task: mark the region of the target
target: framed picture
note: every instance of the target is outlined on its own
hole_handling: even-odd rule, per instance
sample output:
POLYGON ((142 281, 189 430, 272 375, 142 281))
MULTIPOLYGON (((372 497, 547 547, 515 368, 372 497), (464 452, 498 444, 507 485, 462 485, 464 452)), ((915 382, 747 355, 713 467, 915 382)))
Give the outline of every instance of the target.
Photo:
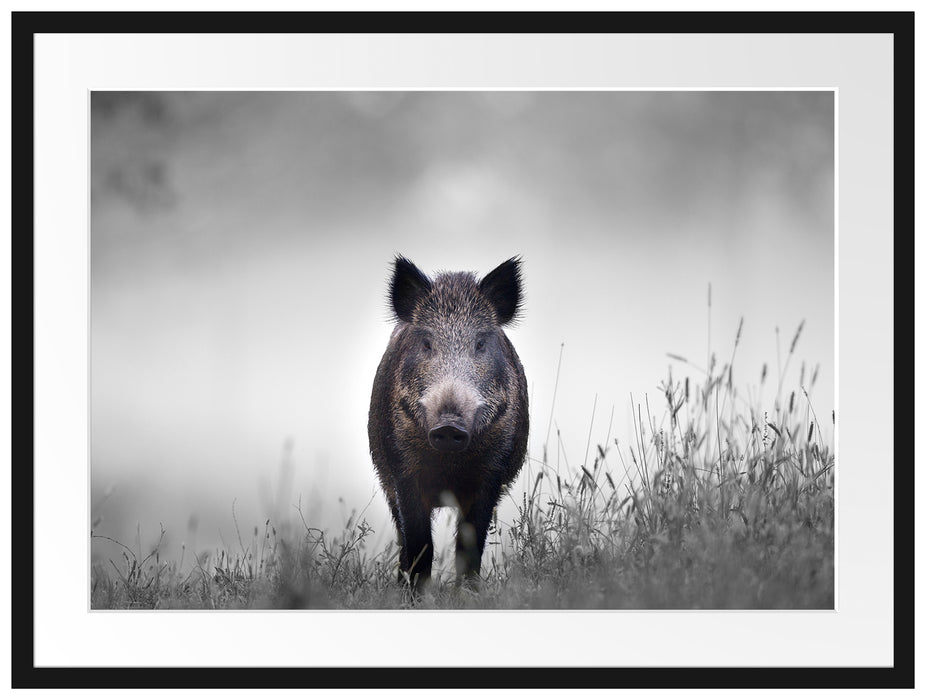
POLYGON ((894 320, 896 230, 912 217, 912 13, 13 13, 14 391, 14 504, 14 637, 13 685, 101 687, 911 687, 912 679, 912 562, 908 480, 894 477, 892 435, 909 412, 893 410, 896 343, 894 320))

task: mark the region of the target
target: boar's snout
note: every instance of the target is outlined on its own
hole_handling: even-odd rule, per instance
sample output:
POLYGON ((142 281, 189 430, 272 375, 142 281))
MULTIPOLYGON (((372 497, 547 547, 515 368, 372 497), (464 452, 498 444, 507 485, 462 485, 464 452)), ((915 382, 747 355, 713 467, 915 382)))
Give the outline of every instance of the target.
POLYGON ((423 417, 423 426, 427 431, 429 446, 440 452, 461 452, 469 447, 473 434, 478 432, 477 426, 485 406, 483 401, 476 390, 470 383, 453 379, 448 379, 429 387, 420 400, 423 417))
POLYGON ((451 422, 445 422, 431 429, 428 434, 428 440, 431 447, 440 452, 457 452, 465 450, 468 446, 470 441, 470 433, 458 424, 451 422))

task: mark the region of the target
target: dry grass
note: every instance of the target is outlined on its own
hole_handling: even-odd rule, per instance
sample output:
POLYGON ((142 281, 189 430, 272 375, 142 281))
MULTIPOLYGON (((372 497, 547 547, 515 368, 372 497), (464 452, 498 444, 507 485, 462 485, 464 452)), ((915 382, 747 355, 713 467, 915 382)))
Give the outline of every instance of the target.
MULTIPOLYGON (((626 442, 610 438, 592 448, 590 435, 583 462, 576 467, 550 465, 546 447, 542 458, 529 460, 530 491, 507 496, 519 502, 513 522, 492 522, 478 587, 437 581, 417 600, 396 582, 397 552, 393 543, 374 553, 369 544, 373 530, 361 515, 352 514, 340 533, 323 532, 307 523, 298 507, 298 534, 283 537, 269 520, 244 542, 235 518, 238 546, 189 561, 161 562, 159 543, 147 554, 118 542, 123 557, 93 566, 91 602, 94 608, 463 608, 590 608, 830 609, 834 603, 834 456, 823 440, 810 395, 817 373, 802 368, 794 391, 782 392, 803 324, 796 330, 783 366, 779 358, 776 397, 771 407, 760 407, 734 387, 733 367, 742 329, 741 321, 729 362, 718 368, 713 353, 705 370, 678 356, 670 356, 701 379, 668 377, 662 385, 658 411, 651 410, 649 396, 632 400, 635 430, 626 442)), ((768 381, 767 367, 762 369, 761 383, 768 381)), ((557 465, 562 451, 557 440, 557 465)))

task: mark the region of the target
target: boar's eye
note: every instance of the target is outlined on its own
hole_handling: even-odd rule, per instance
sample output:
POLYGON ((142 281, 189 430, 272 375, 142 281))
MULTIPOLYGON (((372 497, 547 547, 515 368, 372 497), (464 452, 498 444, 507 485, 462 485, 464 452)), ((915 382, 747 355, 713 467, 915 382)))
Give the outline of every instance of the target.
POLYGON ((423 351, 429 352, 432 350, 432 346, 430 338, 423 338, 421 343, 423 351))
POLYGON ((482 352, 485 348, 486 342, 484 338, 480 338, 476 343, 475 348, 477 352, 482 352))

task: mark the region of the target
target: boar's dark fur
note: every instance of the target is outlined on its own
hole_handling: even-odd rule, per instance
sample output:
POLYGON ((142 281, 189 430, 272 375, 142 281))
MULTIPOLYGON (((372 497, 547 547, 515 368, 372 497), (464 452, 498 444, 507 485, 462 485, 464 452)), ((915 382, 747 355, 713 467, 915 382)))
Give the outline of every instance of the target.
POLYGON ((522 302, 520 260, 512 257, 480 280, 471 272, 441 273, 431 280, 410 261, 397 256, 390 286, 390 301, 397 323, 374 378, 368 426, 372 459, 396 524, 400 547, 400 581, 407 575, 415 588, 431 577, 433 553, 431 510, 455 501, 460 511, 455 552, 458 576, 477 577, 492 514, 503 490, 517 475, 526 456, 528 429, 527 381, 517 353, 501 328, 517 318, 522 302))

